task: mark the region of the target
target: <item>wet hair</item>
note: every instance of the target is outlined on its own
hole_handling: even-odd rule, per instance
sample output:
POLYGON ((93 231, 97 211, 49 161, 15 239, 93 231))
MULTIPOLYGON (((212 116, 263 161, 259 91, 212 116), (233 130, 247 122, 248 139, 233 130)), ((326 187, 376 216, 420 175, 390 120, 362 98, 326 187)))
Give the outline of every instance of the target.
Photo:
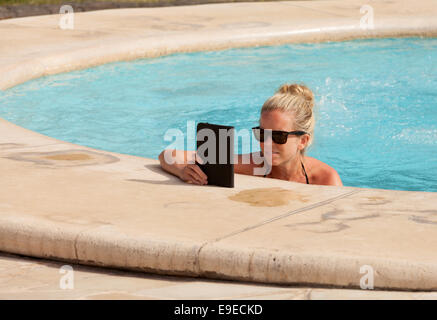
POLYGON ((315 119, 313 111, 314 105, 314 96, 311 90, 303 84, 283 84, 276 92, 273 96, 266 100, 261 110, 261 114, 268 111, 279 110, 285 112, 291 112, 294 118, 294 123, 292 123, 292 130, 299 130, 307 132, 309 135, 309 140, 305 148, 301 150, 302 156, 307 148, 312 142, 315 124, 315 119))

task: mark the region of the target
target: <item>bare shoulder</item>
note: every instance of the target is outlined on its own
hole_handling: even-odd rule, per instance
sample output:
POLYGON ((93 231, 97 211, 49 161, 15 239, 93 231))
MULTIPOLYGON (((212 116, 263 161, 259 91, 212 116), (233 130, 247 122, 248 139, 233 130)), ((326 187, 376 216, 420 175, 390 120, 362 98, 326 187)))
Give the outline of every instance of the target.
POLYGON ((340 177, 336 170, 327 164, 317 159, 310 157, 305 156, 304 162, 309 178, 311 184, 324 185, 342 186, 343 185, 340 177))

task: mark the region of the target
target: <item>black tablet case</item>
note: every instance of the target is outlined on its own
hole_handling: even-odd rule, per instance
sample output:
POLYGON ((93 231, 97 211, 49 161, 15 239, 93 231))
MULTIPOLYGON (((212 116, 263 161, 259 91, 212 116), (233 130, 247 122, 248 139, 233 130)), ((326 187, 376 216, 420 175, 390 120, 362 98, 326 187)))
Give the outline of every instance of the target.
MULTIPOLYGON (((196 163, 207 176, 208 178, 208 185, 214 185, 234 188, 234 166, 233 162, 234 154, 234 126, 227 126, 204 123, 198 123, 197 128, 197 133, 203 129, 209 129, 213 131, 215 135, 216 160, 215 164, 211 163, 200 164, 196 160, 196 163), (223 129, 228 130, 229 136, 226 141, 227 155, 227 159, 226 164, 219 164, 219 145, 220 141, 219 129, 223 129)), ((197 149, 203 144, 207 142, 207 137, 204 141, 200 141, 198 136, 196 133, 197 149)), ((204 156, 208 156, 207 151, 204 156)), ((202 155, 199 155, 203 161, 202 155)))

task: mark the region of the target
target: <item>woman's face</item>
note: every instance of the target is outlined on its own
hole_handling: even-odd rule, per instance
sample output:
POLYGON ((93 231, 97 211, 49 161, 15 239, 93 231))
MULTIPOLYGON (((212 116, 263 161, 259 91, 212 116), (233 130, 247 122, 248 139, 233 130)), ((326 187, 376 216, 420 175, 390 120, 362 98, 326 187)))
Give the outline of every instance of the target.
MULTIPOLYGON (((275 144, 267 134, 265 142, 260 142, 261 149, 266 160, 270 165, 277 166, 293 160, 298 156, 300 152, 305 146, 309 136, 305 135, 300 137, 289 134, 286 144, 275 144), (271 154, 269 151, 271 144, 271 154)), ((295 130, 292 124, 294 123, 294 116, 289 112, 283 112, 279 110, 273 110, 271 111, 266 111, 261 114, 260 123, 260 127, 264 129, 287 131, 287 132, 295 130)))

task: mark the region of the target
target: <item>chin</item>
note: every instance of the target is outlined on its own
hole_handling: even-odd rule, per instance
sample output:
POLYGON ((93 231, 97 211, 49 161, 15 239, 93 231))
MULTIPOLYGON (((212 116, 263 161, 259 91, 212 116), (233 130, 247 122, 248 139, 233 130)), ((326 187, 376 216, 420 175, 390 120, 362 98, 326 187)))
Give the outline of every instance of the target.
POLYGON ((279 157, 273 156, 271 162, 270 161, 271 166, 277 166, 284 162, 284 160, 283 159, 279 157))
POLYGON ((276 166, 280 165, 283 161, 282 161, 279 159, 274 159, 271 164, 271 166, 276 166))
POLYGON ((264 158, 268 165, 273 166, 277 166, 284 162, 284 159, 278 154, 267 154, 269 155, 264 154, 264 158))

